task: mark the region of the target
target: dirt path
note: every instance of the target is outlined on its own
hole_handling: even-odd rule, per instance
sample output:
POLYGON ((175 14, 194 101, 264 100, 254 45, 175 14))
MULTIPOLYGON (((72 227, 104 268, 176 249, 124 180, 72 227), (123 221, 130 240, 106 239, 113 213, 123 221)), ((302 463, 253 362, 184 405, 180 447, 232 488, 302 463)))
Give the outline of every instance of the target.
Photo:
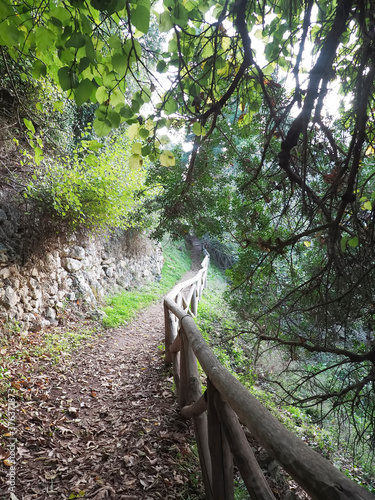
MULTIPOLYGON (((172 378, 164 367, 160 346, 163 342, 164 331, 162 305, 161 301, 142 312, 130 325, 114 330, 82 350, 72 359, 63 360, 57 365, 31 375, 28 381, 29 401, 19 400, 16 409, 16 426, 17 450, 15 499, 27 500, 87 498, 98 500, 109 498, 121 500, 143 500, 187 498, 194 499, 203 498, 195 485, 201 481, 196 475, 196 460, 190 445, 192 433, 189 423, 180 418, 172 389, 172 378)), ((0 499, 10 499, 5 468, 0 471, 0 499)), ((193 245, 193 258, 194 268, 199 262, 198 245, 193 245)))

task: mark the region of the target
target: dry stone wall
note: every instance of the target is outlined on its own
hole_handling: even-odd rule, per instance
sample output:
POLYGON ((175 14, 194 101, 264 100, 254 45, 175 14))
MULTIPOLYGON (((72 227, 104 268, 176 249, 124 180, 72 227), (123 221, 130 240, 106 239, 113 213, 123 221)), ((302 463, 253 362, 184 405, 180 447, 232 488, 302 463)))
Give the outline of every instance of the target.
POLYGON ((147 281, 159 279, 163 263, 162 251, 160 245, 150 240, 146 236, 132 231, 119 233, 106 237, 84 237, 74 236, 67 241, 56 240, 45 245, 24 264, 16 249, 23 247, 22 234, 17 233, 16 224, 11 215, 0 207, 0 327, 7 322, 17 322, 23 330, 33 330, 57 324, 67 311, 75 309, 88 314, 100 314, 98 308, 105 294, 113 293, 133 288, 147 281))

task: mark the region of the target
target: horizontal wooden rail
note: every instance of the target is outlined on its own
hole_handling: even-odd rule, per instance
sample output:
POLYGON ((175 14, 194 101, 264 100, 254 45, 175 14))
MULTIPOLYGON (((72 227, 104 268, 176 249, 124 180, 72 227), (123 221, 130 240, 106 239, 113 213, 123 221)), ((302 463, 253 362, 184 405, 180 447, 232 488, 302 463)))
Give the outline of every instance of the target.
POLYGON ((346 477, 327 460, 288 430, 234 377, 223 367, 204 340, 191 315, 192 309, 191 304, 194 294, 199 298, 206 281, 209 258, 206 257, 202 268, 197 275, 197 281, 193 279, 187 282, 187 289, 182 282, 166 296, 164 302, 166 342, 166 363, 172 363, 181 413, 185 418, 193 418, 206 495, 207 500, 233 500, 233 459, 239 470, 252 500, 274 500, 274 497, 254 456, 240 424, 245 425, 271 457, 276 460, 282 467, 314 500, 374 500, 375 496, 346 477), (203 396, 197 365, 197 358, 208 379, 207 390, 203 396), (195 285, 199 290, 190 295, 188 290, 195 285), (181 296, 184 291, 190 302, 183 300, 181 296))

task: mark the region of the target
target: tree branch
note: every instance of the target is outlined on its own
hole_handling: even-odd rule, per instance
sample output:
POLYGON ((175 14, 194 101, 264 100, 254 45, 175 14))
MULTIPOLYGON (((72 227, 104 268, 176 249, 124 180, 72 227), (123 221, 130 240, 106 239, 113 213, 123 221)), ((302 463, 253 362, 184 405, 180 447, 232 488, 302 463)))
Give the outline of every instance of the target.
POLYGON ((365 353, 361 354, 355 353, 346 349, 315 345, 310 344, 306 339, 302 338, 298 341, 284 340, 278 336, 270 336, 263 334, 258 336, 259 340, 277 342, 282 345, 290 346, 296 348, 302 348, 310 352, 322 352, 345 356, 352 362, 357 362, 370 361, 375 364, 375 346, 369 351, 365 353))

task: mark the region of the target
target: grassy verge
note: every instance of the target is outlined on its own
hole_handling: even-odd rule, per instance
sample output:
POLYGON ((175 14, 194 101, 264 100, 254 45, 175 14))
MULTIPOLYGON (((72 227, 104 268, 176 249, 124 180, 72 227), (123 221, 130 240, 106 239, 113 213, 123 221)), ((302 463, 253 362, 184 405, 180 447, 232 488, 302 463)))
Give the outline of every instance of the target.
POLYGON ((185 246, 184 242, 172 242, 168 240, 162 241, 163 253, 165 261, 163 267, 160 281, 147 284, 142 288, 131 291, 126 291, 107 298, 107 307, 103 308, 107 316, 102 320, 105 327, 115 327, 128 322, 133 319, 140 310, 154 302, 168 292, 182 275, 190 269, 191 265, 190 255, 185 246))

